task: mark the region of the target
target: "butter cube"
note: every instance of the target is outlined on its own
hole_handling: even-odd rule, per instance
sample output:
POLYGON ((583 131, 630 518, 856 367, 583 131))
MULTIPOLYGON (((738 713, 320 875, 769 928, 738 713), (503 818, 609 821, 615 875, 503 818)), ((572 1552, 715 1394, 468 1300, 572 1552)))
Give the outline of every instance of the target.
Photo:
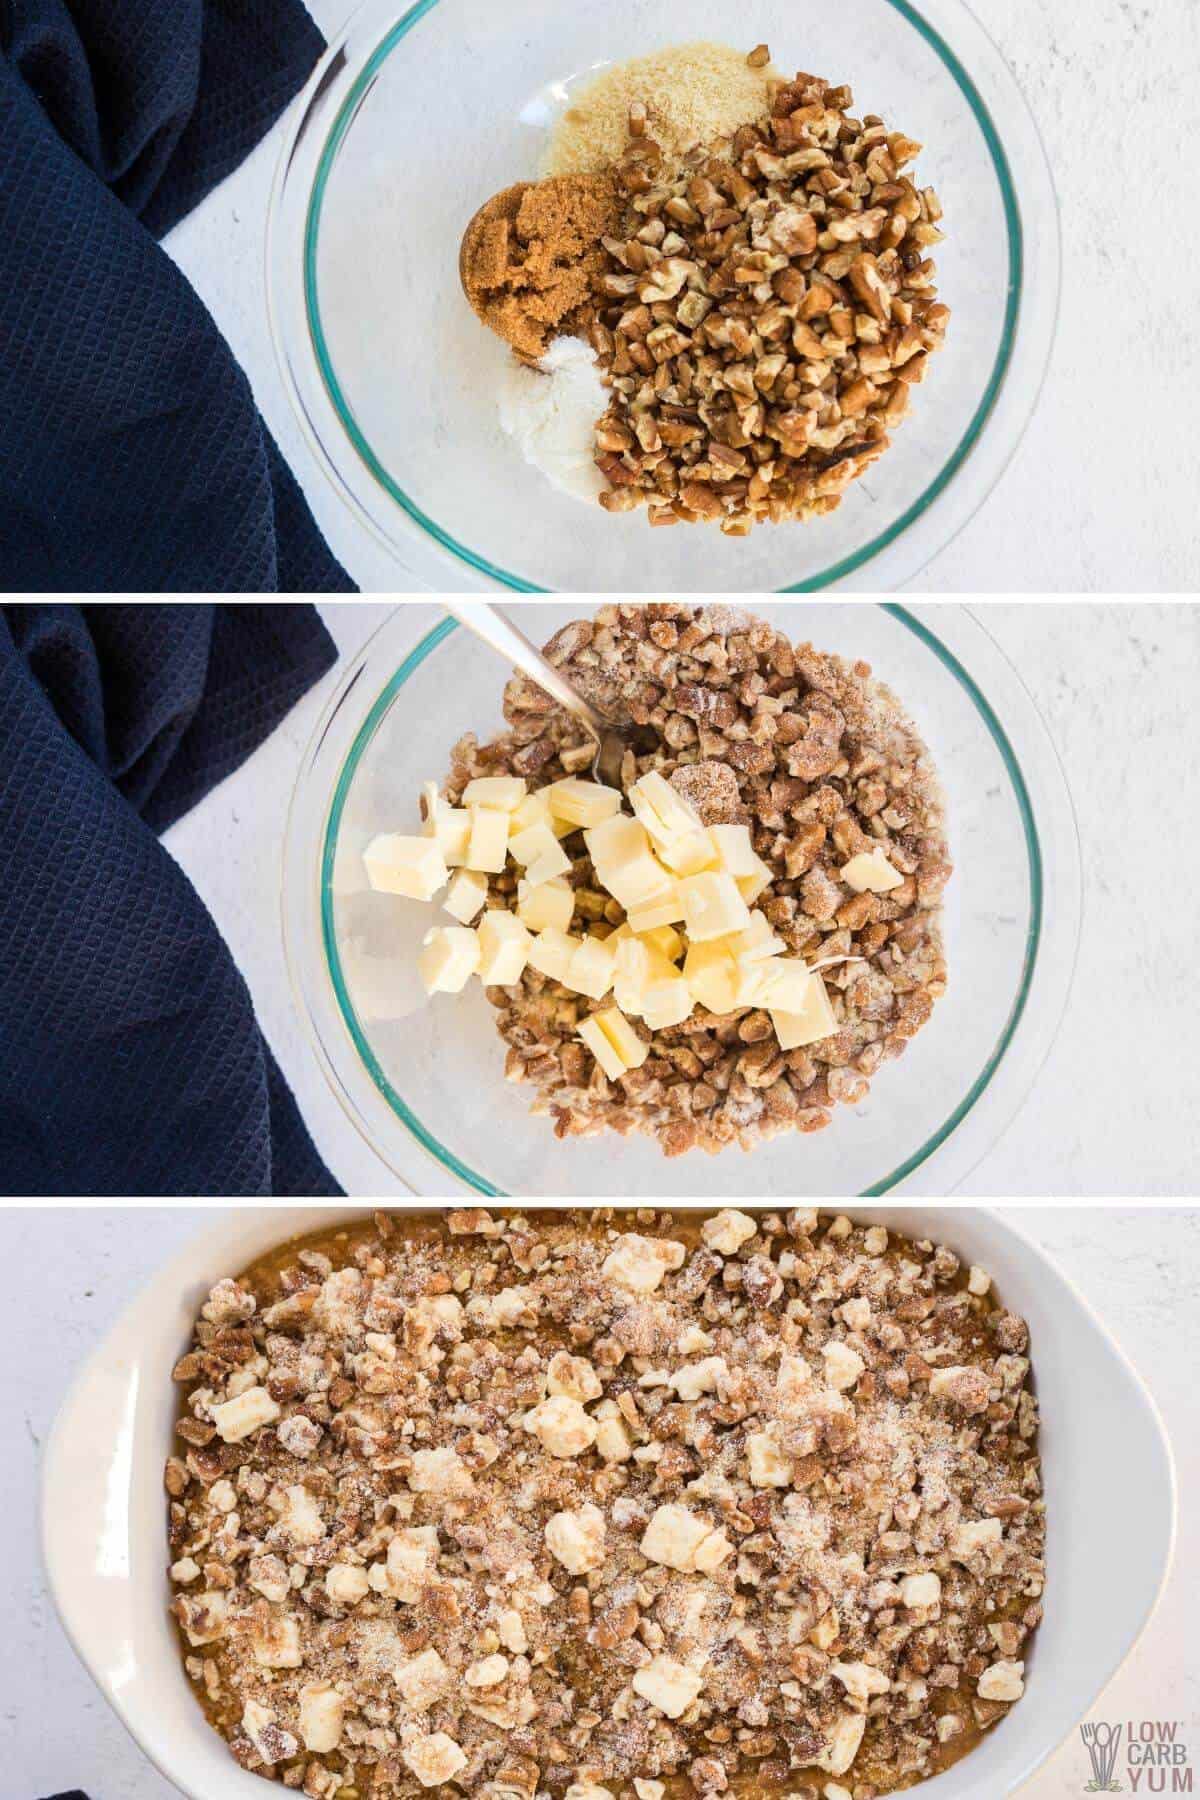
POLYGON ((751 912, 749 928, 731 938, 730 947, 740 963, 756 962, 784 954, 788 951, 785 941, 774 932, 765 915, 760 910, 751 912))
POLYGON ((569 866, 565 856, 559 847, 558 840, 546 821, 538 821, 509 837, 508 847, 515 860, 524 867, 536 863, 541 856, 556 855, 562 860, 564 867, 569 866))
POLYGON ((724 873, 703 873, 685 879, 679 883, 680 897, 683 903, 685 929, 692 944, 701 943, 750 928, 750 912, 732 877, 724 873))
POLYGON ((443 902, 444 909, 466 926, 471 922, 486 903, 488 892, 487 876, 461 868, 452 879, 443 902))
POLYGON ((525 883, 531 888, 536 888, 546 882, 564 875, 570 870, 571 863, 555 840, 552 846, 527 867, 525 871, 525 883))
POLYGON ((615 958, 614 979, 614 995, 618 1004, 624 1011, 639 1015, 643 1013, 647 993, 652 984, 672 981, 679 977, 679 968, 645 939, 630 937, 608 942, 615 958))
POLYGON ((479 939, 475 931, 462 926, 440 927, 428 931, 423 940, 423 948, 418 958, 418 972, 428 994, 460 992, 479 965, 480 957, 479 939))
POLYGON ((746 875, 739 875, 734 878, 739 892, 747 905, 752 905, 772 882, 773 878, 772 872, 768 865, 760 859, 756 858, 757 867, 753 873, 746 875))
POLYGON ((425 836, 408 836, 397 834, 381 834, 372 839, 365 849, 363 859, 370 886, 375 890, 430 901, 450 876, 440 847, 436 840, 425 836))
POLYGON ((577 826, 593 826, 621 811, 622 797, 619 791, 593 781, 573 777, 551 784, 547 790, 550 809, 554 815, 577 826))
POLYGON ((820 979, 800 958, 774 958, 762 966, 764 983, 762 991, 764 998, 758 1003, 785 1013, 802 1014, 809 1003, 810 984, 820 979))
POLYGON ((526 796, 527 784, 523 777, 505 776, 475 778, 468 783, 463 793, 463 803, 468 808, 485 808, 509 813, 513 812, 526 796))
POLYGON ((478 928, 480 959, 478 972, 484 985, 511 986, 520 980, 528 959, 532 941, 530 933, 523 922, 510 912, 494 909, 485 913, 478 928))
POLYGON ((706 832, 698 830, 657 845, 658 853, 665 865, 674 873, 680 876, 687 876, 719 867, 718 857, 706 832))
POLYGON ((439 802, 434 833, 448 867, 465 866, 471 827, 471 814, 465 809, 450 807, 443 802, 439 802))
POLYGON ((470 824, 466 860, 468 869, 490 873, 501 873, 505 869, 508 843, 508 828, 507 815, 499 810, 482 807, 472 807, 469 814, 470 824))
POLYGON ((543 788, 527 794, 518 807, 510 815, 510 835, 516 835, 530 826, 539 823, 544 824, 559 839, 579 828, 568 821, 556 818, 550 809, 548 788, 543 788))
POLYGON ((594 1016, 605 1036, 621 1058, 627 1068, 639 1068, 649 1054, 649 1045, 641 1039, 629 1021, 618 1008, 612 1007, 594 1016))
POLYGON ((882 851, 875 849, 854 855, 840 870, 841 879, 856 892, 870 892, 882 894, 902 885, 904 878, 888 861, 882 851))
POLYGON ((654 857, 647 834, 639 822, 625 815, 615 815, 585 832, 585 841, 601 884, 628 910, 644 910, 652 904, 665 900, 673 889, 671 878, 654 857))
POLYGON ((569 928, 574 912, 574 893, 565 881, 555 879, 533 886, 526 880, 519 880, 517 892, 517 917, 532 931, 536 932, 551 928, 566 932, 569 928))
POLYGON ((765 1005, 772 972, 778 959, 769 959, 757 962, 746 962, 735 958, 735 1003, 737 1007, 759 1007, 765 1005))
POLYGON ((803 1008, 797 1012, 786 1012, 768 1004, 768 1008, 781 1049, 786 1050, 802 1047, 834 1034, 838 1029, 823 981, 819 974, 809 970, 810 979, 803 1008))
POLYGON ((584 939, 573 953, 565 976, 561 978, 566 987, 595 999, 601 999, 611 988, 614 974, 614 956, 603 941, 593 936, 584 939))
POLYGON ((626 1012, 640 1013, 644 994, 651 978, 651 952, 649 946, 635 937, 618 938, 612 953, 614 957, 614 993, 618 1006, 626 1012))
POLYGON ((583 940, 569 935, 564 931, 547 927, 533 937, 528 954, 528 964, 547 978, 564 983, 572 956, 583 940))
POLYGON ((688 837, 704 830, 699 815, 687 800, 657 771, 650 771, 635 782, 629 793, 630 803, 636 816, 658 844, 665 845, 676 839, 688 837))
POLYGON ((422 835, 434 836, 436 832, 436 825, 439 807, 445 803, 440 802, 438 784, 433 781, 427 781, 421 784, 420 799, 420 809, 422 821, 422 835))
POLYGON ((739 1003, 737 997, 739 970, 737 962, 725 941, 690 945, 684 961, 683 974, 696 1001, 715 1014, 722 1015, 733 1011, 739 1003))
POLYGON ((754 876, 762 865, 753 847, 750 830, 746 824, 720 824, 708 828, 708 835, 723 870, 736 877, 754 876))
POLYGON ((615 1081, 626 1071, 627 1066, 621 1055, 600 1026, 598 1016, 594 1015, 582 1021, 578 1028, 578 1035, 608 1078, 615 1081))
POLYGON ((669 923, 650 930, 643 930, 637 934, 650 946, 672 962, 676 961, 684 952, 684 938, 669 923))
POLYGON ((671 925, 683 919, 684 911, 677 887, 672 883, 661 899, 656 900, 644 907, 630 909, 628 921, 631 931, 640 937, 658 928, 671 925))
POLYGON ((690 1016, 695 1003, 688 981, 676 973, 669 979, 652 979, 643 993, 640 1015, 651 1030, 660 1030, 681 1023, 690 1016))

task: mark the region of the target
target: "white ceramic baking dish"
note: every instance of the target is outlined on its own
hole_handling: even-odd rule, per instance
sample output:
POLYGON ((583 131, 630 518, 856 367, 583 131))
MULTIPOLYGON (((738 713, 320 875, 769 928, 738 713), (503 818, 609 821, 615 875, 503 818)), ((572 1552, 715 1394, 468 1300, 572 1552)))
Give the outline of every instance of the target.
MULTIPOLYGON (((978 1209, 874 1206, 845 1207, 853 1217, 877 1219, 911 1235, 943 1241, 992 1272, 1004 1302, 1029 1320, 1043 1420, 1043 1450, 1048 1508, 1048 1577, 1044 1620, 1028 1662, 1026 1698, 961 1764, 918 1789, 923 1800, 997 1800, 1016 1793, 1090 1708, 1130 1651, 1152 1612, 1169 1570, 1175 1526, 1176 1494, 1171 1449, 1152 1398, 1107 1331, 1056 1267, 1005 1218, 978 1209)), ((177 1401, 169 1370, 186 1347, 198 1304, 215 1278, 237 1272, 280 1240, 353 1214, 310 1208, 244 1210, 224 1214, 151 1282, 83 1368, 63 1404, 45 1452, 42 1496, 44 1553, 53 1594, 69 1638, 99 1687, 147 1756, 191 1800, 263 1800, 263 1781, 239 1768, 204 1718, 183 1672, 168 1609, 162 1471, 172 1440, 177 1401)))

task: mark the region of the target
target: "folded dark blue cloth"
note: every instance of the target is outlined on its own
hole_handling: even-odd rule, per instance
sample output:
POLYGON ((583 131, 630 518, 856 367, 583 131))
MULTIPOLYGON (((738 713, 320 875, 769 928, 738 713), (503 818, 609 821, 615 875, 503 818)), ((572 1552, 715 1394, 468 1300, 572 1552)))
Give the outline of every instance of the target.
POLYGON ((323 43, 299 0, 0 0, 0 589, 7 591, 347 591, 353 586, 330 552, 255 406, 248 382, 203 304, 156 240, 245 157, 307 77, 323 43))
POLYGON ((290 1091, 258 1029, 246 985, 198 894, 155 837, 245 759, 334 660, 334 646, 313 608, 297 604, 68 604, 33 602, 0 607, 0 1192, 8 1196, 316 1196, 340 1192, 315 1150, 290 1091))

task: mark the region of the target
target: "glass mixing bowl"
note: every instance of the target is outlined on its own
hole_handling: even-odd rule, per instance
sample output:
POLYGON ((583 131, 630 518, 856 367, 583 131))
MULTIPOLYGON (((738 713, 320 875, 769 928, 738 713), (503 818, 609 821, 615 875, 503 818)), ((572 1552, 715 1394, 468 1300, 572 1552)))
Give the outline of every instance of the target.
MULTIPOLYGON (((416 955, 438 908, 369 891, 361 851, 376 832, 417 830, 419 785, 446 776, 452 744, 468 730, 484 739, 502 727, 503 661, 431 604, 401 605, 348 668, 306 752, 288 819, 283 894, 285 938, 295 993, 323 1069, 349 1115, 387 1165, 417 1194, 574 1198, 816 1197, 950 1192, 1003 1131, 1048 1053, 1070 988, 1080 923, 1080 855, 1070 798, 1052 744, 1020 679, 981 626, 961 607, 769 601, 754 608, 790 637, 867 662, 903 699, 931 748, 946 787, 955 875, 946 894, 949 990, 903 1056, 880 1069, 863 1104, 834 1108, 832 1126, 812 1136, 790 1133, 754 1150, 665 1157, 654 1140, 640 1136, 559 1141, 548 1119, 529 1114, 527 1090, 503 1081, 504 1048, 480 984, 427 1002, 415 972, 416 955)), ((522 628, 541 640, 594 605, 580 601, 522 606, 522 628)))
POLYGON ((884 592, 915 574, 973 515, 1012 456, 1037 398, 1053 335, 1059 280, 1058 223, 1052 182, 1034 124, 1006 63, 961 0, 844 0, 822 9, 758 0, 733 20, 724 0, 614 0, 602 7, 524 0, 422 0, 398 17, 393 0, 368 0, 319 65, 293 113, 272 201, 268 253, 272 328, 285 382, 316 457, 358 517, 429 587, 501 587, 521 591, 810 591, 843 583, 884 592), (685 40, 767 41, 781 70, 808 69, 853 86, 855 105, 924 142, 918 173, 942 198, 948 239, 937 248, 940 294, 953 313, 947 340, 889 450, 827 518, 729 538, 712 529, 651 530, 644 512, 616 516, 555 491, 499 430, 496 395, 507 348, 479 324, 458 287, 458 245, 469 218, 490 193, 536 174, 549 129, 579 83, 607 63, 685 40))

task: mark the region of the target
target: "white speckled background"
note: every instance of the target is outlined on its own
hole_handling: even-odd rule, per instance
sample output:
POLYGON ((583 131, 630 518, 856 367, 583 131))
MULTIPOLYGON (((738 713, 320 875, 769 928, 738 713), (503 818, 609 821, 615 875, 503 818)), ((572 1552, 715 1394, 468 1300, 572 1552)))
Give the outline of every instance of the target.
MULTIPOLYGON (((1013 463, 973 522, 910 585, 916 592, 1192 591, 1200 586, 1200 512, 1196 504, 1195 409, 1200 386, 1200 262, 1190 250, 1185 220, 1193 209, 1190 184, 1171 177, 1175 158, 1188 158, 1200 136, 1200 9, 1193 0, 1108 0, 1052 5, 1043 0, 977 0, 976 11, 1015 71, 1039 125, 1056 179, 1062 217, 1065 280, 1057 345, 1038 412, 1013 463)), ((278 126, 251 158, 170 237, 168 246, 208 304, 249 375, 260 406, 302 484, 332 545, 362 590, 382 591, 414 585, 353 520, 320 475, 295 425, 271 352, 264 299, 263 229, 282 128, 278 126)), ((352 9, 345 0, 308 0, 317 22, 332 36, 352 9)))
MULTIPOLYGON (((1200 837, 1194 829, 1200 749, 1200 609, 1186 603, 995 603, 980 609, 988 628, 1024 677, 1056 741, 1074 797, 1083 847, 1085 915, 1081 956, 1070 1009, 1057 1045, 1022 1112, 961 1191, 978 1195, 1167 1195, 1195 1193, 1200 1156, 1200 1065, 1181 1051, 1194 1038, 1196 953, 1194 939, 1195 894, 1200 891, 1200 837), (1176 863, 1169 873, 1158 862, 1169 846, 1176 863)), ((327 1162, 349 1193, 405 1192, 365 1146, 328 1089, 301 1029, 286 979, 278 910, 280 851, 285 813, 300 755, 337 673, 311 692, 255 757, 172 830, 166 840, 212 910, 253 992, 258 1014, 327 1162)), ((344 656, 356 649, 389 611, 382 603, 351 602, 323 608, 344 656)), ((415 603, 425 629, 441 615, 434 603, 415 603)))
MULTIPOLYGON (((144 1280, 206 1223, 203 1213, 182 1210, 0 1212, 0 1254, 6 1268, 24 1273, 0 1314, 0 1366, 20 1374, 5 1382, 0 1408, 5 1454, 0 1463, 0 1507, 7 1526, 0 1571, 0 1743, 1 1789, 14 1800, 33 1800, 82 1784, 94 1800, 169 1800, 174 1791, 141 1756, 74 1658, 54 1615, 41 1575, 35 1525, 38 1455, 70 1376, 144 1280)), ((1200 1763, 1200 1665, 1195 1654, 1194 1598, 1200 1579, 1200 1540, 1193 1498, 1200 1475, 1194 1369, 1200 1354, 1200 1214, 1188 1210, 1023 1209, 1013 1221, 1050 1251, 1107 1323, 1154 1393, 1174 1440, 1181 1489, 1180 1542, 1169 1589, 1142 1640, 1095 1712, 1100 1719, 1177 1719, 1193 1765, 1200 1763)), ((1023 1800, 1061 1800, 1081 1792, 1091 1772, 1081 1742, 1074 1736, 1021 1792, 1023 1800)))

